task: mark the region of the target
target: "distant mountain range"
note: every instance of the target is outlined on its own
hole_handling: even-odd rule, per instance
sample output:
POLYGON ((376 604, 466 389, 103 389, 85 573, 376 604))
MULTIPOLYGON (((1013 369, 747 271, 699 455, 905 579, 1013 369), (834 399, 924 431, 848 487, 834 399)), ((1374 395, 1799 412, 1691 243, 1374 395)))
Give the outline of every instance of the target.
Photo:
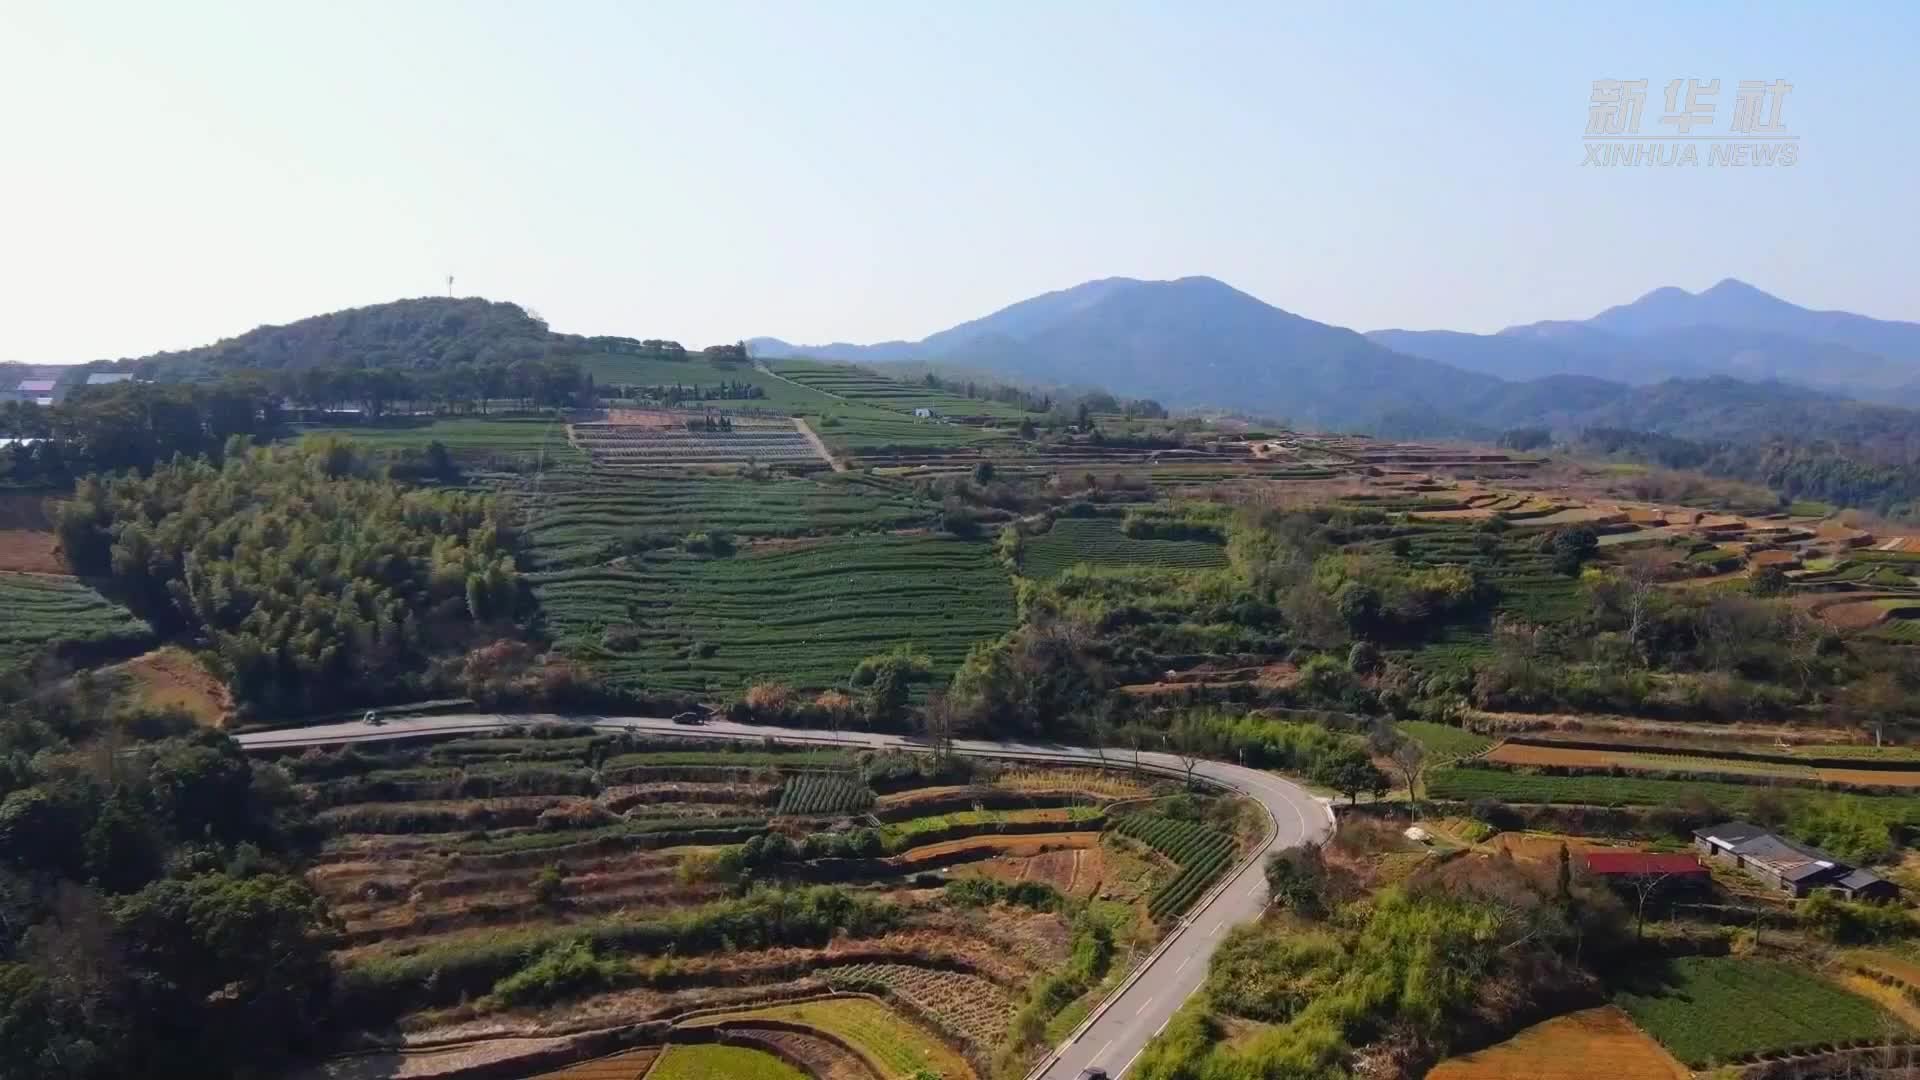
POLYGON ((1582 321, 1548 321, 1512 327, 1490 336, 1440 331, 1380 330, 1367 338, 1396 351, 1510 379, 1528 379, 1560 374, 1585 374, 1635 384, 1719 375, 1794 383, 1885 403, 1920 404, 1920 324, 1878 320, 1846 312, 1810 310, 1780 299, 1740 281, 1729 278, 1698 294, 1668 286, 1582 321))
POLYGON ((1155 397, 1172 406, 1228 408, 1287 420, 1298 426, 1432 437, 1482 437, 1517 426, 1622 426, 1702 438, 1761 437, 1783 432, 1809 437, 1920 430, 1920 413, 1880 406, 1920 404, 1920 325, 1802 308, 1731 278, 1697 294, 1668 286, 1583 321, 1540 322, 1485 335, 1444 331, 1383 330, 1363 335, 1287 312, 1209 277, 1165 281, 1108 278, 1035 297, 914 342, 802 346, 767 337, 748 341, 756 355, 806 357, 874 364, 914 361, 961 364, 1015 378, 1104 387, 1118 395, 1155 397))

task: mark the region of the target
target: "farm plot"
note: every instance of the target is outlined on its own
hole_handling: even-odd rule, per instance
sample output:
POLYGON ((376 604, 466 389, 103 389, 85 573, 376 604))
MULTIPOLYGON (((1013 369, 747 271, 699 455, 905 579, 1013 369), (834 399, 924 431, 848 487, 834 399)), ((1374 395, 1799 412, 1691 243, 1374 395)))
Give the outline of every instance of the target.
POLYGON ((1015 422, 1028 415, 1016 406, 991 400, 972 398, 885 376, 859 367, 800 359, 768 361, 768 366, 778 375, 808 387, 846 399, 909 412, 917 408, 928 408, 943 416, 976 419, 995 418, 1015 422))
POLYGON ((808 1080, 805 1074, 770 1053, 746 1047, 717 1044, 671 1045, 645 1075, 651 1080, 808 1080))
POLYGON ((811 422, 816 432, 832 449, 863 456, 882 455, 891 450, 912 451, 967 450, 1016 445, 1011 432, 915 417, 910 414, 862 404, 837 400, 811 422))
POLYGON ((1475 755, 1487 749, 1493 741, 1486 736, 1448 725, 1424 721, 1401 721, 1396 726, 1397 730, 1420 744, 1431 759, 1455 759, 1475 755))
POLYGON ((467 465, 491 464, 516 468, 561 465, 584 462, 584 456, 567 441, 565 423, 556 417, 513 418, 401 418, 385 422, 337 426, 291 425, 295 435, 315 434, 340 435, 374 451, 402 451, 425 452, 432 442, 440 442, 458 462, 467 465))
POLYGON ((1067 832, 1088 827, 1102 816, 1102 811, 1091 807, 1067 807, 1069 808, 1016 811, 973 810, 910 819, 884 825, 881 830, 882 841, 889 851, 900 851, 935 841, 977 834, 1067 832))
MULTIPOLYGON (((1703 796, 1730 813, 1745 812, 1757 794, 1770 791, 1790 801, 1813 793, 1755 783, 1734 783, 1611 776, 1553 776, 1528 774, 1498 769, 1454 766, 1433 771, 1425 782, 1432 798, 1466 801, 1487 797, 1510 802, 1607 806, 1630 805, 1675 805, 1688 796, 1703 796)), ((1838 800, 1892 824, 1920 823, 1920 798, 1902 795, 1823 794, 1822 798, 1838 800)))
POLYGON ((1232 838, 1199 822, 1177 820, 1142 814, 1123 819, 1117 829, 1119 833, 1144 843, 1179 866, 1181 871, 1152 895, 1148 905, 1150 917, 1157 919, 1179 914, 1203 893, 1230 865, 1236 849, 1232 838))
POLYGON ((0 610, 7 614, 0 622, 0 671, 25 665, 49 648, 67 647, 134 652, 152 639, 152 629, 125 609, 74 578, 0 572, 0 610))
POLYGON ((1586 1080, 1595 1076, 1615 1080, 1686 1080, 1690 1073, 1616 1007, 1608 1006, 1578 1011, 1531 1026, 1507 1040, 1486 1049, 1443 1061, 1427 1074, 1427 1080, 1586 1080))
POLYGON ((723 410, 742 408, 794 412, 813 412, 835 403, 833 398, 818 391, 768 374, 747 362, 714 363, 696 355, 683 360, 641 356, 608 354, 584 359, 582 366, 601 385, 652 387, 677 387, 687 392, 679 401, 680 405, 723 410), (759 397, 724 397, 726 385, 756 387, 759 397))
POLYGON ((798 815, 841 814, 864 810, 872 806, 875 798, 874 792, 855 776, 827 773, 803 773, 789 779, 783 788, 777 811, 779 816, 798 815))
POLYGON ((1032 577, 1052 577, 1079 563, 1101 566, 1141 565, 1179 569, 1216 569, 1226 566, 1225 548, 1217 543, 1186 540, 1145 539, 1126 536, 1118 520, 1107 518, 1060 518, 1047 533, 1026 539, 1020 561, 1022 572, 1032 577))
POLYGON ((976 1074, 963 1058, 936 1036, 871 998, 846 997, 776 1006, 699 1018, 686 1026, 704 1027, 734 1021, 770 1020, 787 1022, 825 1032, 852 1046, 890 1080, 906 1080, 920 1070, 929 1070, 950 1080, 971 1080, 976 1074))
POLYGON ((573 439, 598 467, 616 469, 672 468, 756 463, 797 468, 828 468, 832 463, 822 458, 811 441, 789 421, 750 424, 744 421, 732 424, 731 430, 680 430, 616 424, 574 424, 573 439))
POLYGON ((1663 982, 1618 995, 1617 1002, 1630 1016, 1685 1063, 1697 1067, 1763 1053, 1820 1045, 1875 1041, 1884 1037, 1890 1023, 1896 1032, 1906 1028, 1870 1002, 1823 980, 1800 965, 1751 958, 1694 956, 1672 959, 1663 982))
POLYGON ((645 1047, 576 1064, 560 1070, 539 1075, 532 1080, 640 1080, 662 1052, 661 1047, 645 1047))
POLYGON ((550 630, 562 650, 614 685, 639 689, 693 691, 732 690, 767 678, 801 687, 820 688, 842 684, 860 658, 904 645, 929 657, 936 680, 952 672, 973 643, 1003 634, 1014 623, 1011 584, 986 544, 938 536, 880 536, 823 540, 816 544, 708 560, 661 552, 631 560, 625 568, 594 567, 539 576, 534 581, 550 630))
POLYGON ((931 524, 937 509, 902 484, 855 474, 838 474, 812 479, 779 477, 757 480, 716 476, 572 471, 543 476, 538 488, 516 496, 530 509, 529 544, 536 565, 549 568, 599 563, 622 551, 629 537, 652 537, 671 542, 694 532, 724 531, 744 539, 781 538, 906 528, 931 524))
POLYGON ((1810 780, 1816 779, 1816 771, 1808 766, 1782 763, 1715 758, 1697 755, 1640 751, 1607 751, 1506 743, 1489 753, 1485 760, 1498 764, 1521 766, 1551 766, 1569 768, 1603 770, 1612 768, 1656 772, 1713 772, 1810 780))
POLYGON ((936 1019, 948 1032, 981 1051, 988 1051, 1003 1039, 1014 1016, 1015 1006, 1005 991, 987 979, 962 972, 900 964, 868 963, 828 969, 824 974, 830 986, 851 991, 883 991, 902 1000, 922 1016, 936 1019))

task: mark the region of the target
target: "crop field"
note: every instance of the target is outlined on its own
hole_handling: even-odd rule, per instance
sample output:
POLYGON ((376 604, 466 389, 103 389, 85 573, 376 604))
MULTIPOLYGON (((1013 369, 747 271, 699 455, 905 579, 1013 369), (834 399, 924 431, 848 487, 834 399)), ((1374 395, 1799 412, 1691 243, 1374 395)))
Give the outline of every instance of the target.
POLYGON ((1102 812, 1094 807, 1077 806, 1057 809, 1017 810, 973 810, 914 818, 885 825, 880 830, 883 842, 889 851, 902 851, 951 837, 979 834, 990 835, 1003 832, 1021 835, 1053 831, 1068 832, 1096 826, 1102 812))
POLYGON ((755 464, 783 466, 789 470, 824 469, 831 465, 800 430, 789 421, 766 424, 736 423, 730 430, 710 431, 610 423, 585 423, 573 425, 573 439, 598 467, 617 470, 681 468, 755 464))
POLYGON ((1824 980, 1800 965, 1747 957, 1675 957, 1663 983, 1619 995, 1615 1000, 1639 1024, 1688 1065, 1697 1067, 1772 1051, 1882 1039, 1888 1023, 1904 1028, 1872 1003, 1824 980))
POLYGON ((1180 569, 1218 569, 1227 565, 1224 545, 1212 542, 1128 537, 1122 530, 1121 521, 1109 518, 1059 518, 1048 532, 1026 539, 1020 562, 1023 573, 1035 577, 1052 577, 1079 563, 1101 566, 1123 566, 1136 565, 1180 569))
POLYGON ((1691 1074, 1617 1007, 1608 1006, 1581 1010, 1534 1025, 1495 1046, 1446 1060, 1427 1073, 1427 1080, 1588 1080, 1597 1076, 1613 1080, 1686 1080, 1691 1074))
POLYGON ((971 398, 907 381, 893 379, 858 367, 804 359, 783 359, 768 362, 770 368, 780 376, 835 396, 907 412, 924 407, 944 416, 989 417, 1017 422, 1028 414, 1015 406, 991 400, 971 398))
POLYGON ((776 813, 781 816, 849 813, 866 809, 874 803, 874 792, 855 775, 808 772, 793 776, 784 785, 776 813))
POLYGON ((757 480, 732 477, 638 473, 564 471, 543 476, 538 487, 515 496, 529 508, 529 546, 536 565, 543 567, 583 566, 605 561, 620 550, 623 537, 648 535, 668 542, 696 532, 726 531, 742 539, 786 538, 919 527, 932 523, 937 509, 897 482, 854 474, 826 474, 807 479, 780 477, 757 480))
POLYGON ((1445 724, 1423 721, 1400 721, 1395 725, 1398 731, 1421 744, 1430 759, 1454 759, 1475 755, 1487 749, 1493 743, 1489 737, 1445 724))
POLYGON ((532 1080, 639 1080, 646 1075, 647 1071, 662 1054, 663 1048, 650 1046, 610 1055, 537 1076, 532 1080))
MULTIPOLYGON (((1625 805, 1675 805, 1690 795, 1705 796, 1729 812, 1744 812, 1758 793, 1772 791, 1789 800, 1808 794, 1801 789, 1755 784, 1608 776, 1547 776, 1483 768, 1452 767, 1432 771, 1425 782, 1431 798, 1470 801, 1481 797, 1519 803, 1551 803, 1608 806, 1625 805)), ((1920 823, 1920 797, 1900 795, 1833 794, 1822 797, 1845 801, 1892 824, 1920 823)))
POLYGON ((866 963, 831 969, 825 974, 830 986, 851 991, 882 991, 907 1001, 920 1015, 934 1017, 958 1038, 976 1048, 989 1050, 1003 1040, 1016 1010, 1009 993, 989 980, 963 972, 899 964, 866 963))
POLYGON ((909 414, 857 403, 835 400, 811 422, 817 434, 834 450, 861 455, 880 453, 891 449, 908 450, 956 450, 1015 446, 1015 439, 1009 431, 917 418, 909 414))
POLYGON ((125 609, 75 578, 0 572, 0 610, 7 614, 0 621, 0 669, 8 669, 27 663, 48 648, 61 645, 88 646, 133 653, 152 638, 152 629, 125 609))
POLYGON ((1159 918, 1178 914, 1199 898, 1218 876, 1230 866, 1235 853, 1235 845, 1232 838, 1198 822, 1177 820, 1142 814, 1123 819, 1116 829, 1119 833, 1144 843, 1179 866, 1180 872, 1159 889, 1149 901, 1149 916, 1159 918))
POLYGON ((826 1032, 854 1047, 864 1059, 879 1067, 888 1079, 909 1080, 918 1070, 929 1070, 950 1080, 972 1080, 975 1071, 937 1036, 870 998, 850 997, 783 1005, 698 1019, 692 1026, 704 1026, 734 1020, 778 1020, 826 1032))
POLYGON ((715 363, 700 357, 678 360, 633 355, 605 354, 584 359, 582 367, 599 384, 652 386, 713 387, 730 382, 758 387, 765 396, 745 399, 709 398, 689 400, 681 404, 719 409, 739 408, 804 413, 817 412, 835 401, 830 396, 765 373, 750 362, 715 363))
POLYGON ((974 642, 996 637, 1014 624, 1011 584, 986 543, 939 536, 836 537, 813 544, 706 559, 666 552, 635 558, 622 567, 592 567, 540 575, 534 582, 551 632, 562 649, 611 684, 654 690, 732 690, 769 678, 810 689, 843 685, 857 661, 869 655, 905 645, 930 658, 936 678, 952 672, 974 642))
POLYGON ((1715 772, 1811 780, 1816 778, 1816 770, 1804 765, 1707 757, 1698 755, 1636 751, 1604 751, 1507 743, 1488 754, 1486 760, 1496 763, 1519 766, 1552 766, 1601 770, 1612 768, 1642 771, 1686 772, 1715 772))
POLYGON ((717 1044, 671 1045, 646 1075, 651 1080, 810 1080, 805 1074, 772 1054, 752 1048, 717 1044))
POLYGON ((1498 535, 1497 559, 1490 562, 1478 548, 1484 534, 1470 527, 1430 523, 1398 530, 1395 540, 1406 539, 1409 560, 1419 565, 1474 565, 1497 590, 1496 610, 1537 623, 1547 624, 1565 621, 1582 612, 1586 603, 1577 581, 1552 569, 1552 556, 1535 549, 1537 537, 1528 530, 1516 529, 1498 535))
POLYGON ((567 440, 565 423, 555 418, 462 418, 409 418, 359 425, 329 426, 294 425, 294 435, 323 434, 344 436, 374 451, 425 450, 435 440, 443 444, 458 462, 468 465, 490 463, 520 467, 552 466, 583 462, 584 458, 567 440))

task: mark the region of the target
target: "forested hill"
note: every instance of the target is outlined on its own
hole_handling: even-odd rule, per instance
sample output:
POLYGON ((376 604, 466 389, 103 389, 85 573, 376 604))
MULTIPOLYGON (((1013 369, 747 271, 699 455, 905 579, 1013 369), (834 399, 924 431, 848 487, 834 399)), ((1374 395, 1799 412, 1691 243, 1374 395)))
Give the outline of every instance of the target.
POLYGON ((323 367, 353 367, 434 370, 471 365, 500 364, 598 352, 685 352, 674 342, 559 334, 519 305, 476 298, 429 297, 401 300, 314 316, 281 326, 263 326, 208 346, 120 361, 114 365, 148 377, 187 376, 240 369, 295 370, 323 367))

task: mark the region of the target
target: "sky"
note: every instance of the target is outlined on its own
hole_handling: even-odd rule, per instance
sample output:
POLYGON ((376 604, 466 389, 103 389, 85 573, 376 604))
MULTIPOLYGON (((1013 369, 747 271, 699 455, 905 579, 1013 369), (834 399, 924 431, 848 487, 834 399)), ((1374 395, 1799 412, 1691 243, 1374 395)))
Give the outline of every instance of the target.
POLYGON ((1912 44, 1920 39, 1920 5, 1393 4, 906 2, 130 4, 0 2, 0 360, 64 363, 182 348, 328 310, 447 291, 522 303, 563 331, 677 338, 691 346, 767 334, 802 343, 914 339, 1026 297, 1098 277, 1212 275, 1290 311, 1342 326, 1488 330, 1545 318, 1581 318, 1665 284, 1699 290, 1731 275, 1803 305, 1920 321, 1912 44), (1584 167, 1583 137, 1594 79, 1648 79, 1642 132, 1657 132, 1669 79, 1721 79, 1714 130, 1725 132, 1738 80, 1787 80, 1782 123, 1800 139, 1792 168, 1584 167))

